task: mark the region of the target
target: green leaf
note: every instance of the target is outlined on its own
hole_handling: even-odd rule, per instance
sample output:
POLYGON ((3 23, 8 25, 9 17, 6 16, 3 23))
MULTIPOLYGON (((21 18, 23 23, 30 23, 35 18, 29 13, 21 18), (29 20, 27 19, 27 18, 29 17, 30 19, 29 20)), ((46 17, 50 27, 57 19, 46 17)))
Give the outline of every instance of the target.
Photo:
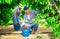
POLYGON ((12 0, 7 0, 9 1, 6 0, 4 1, 8 4, 11 4, 12 2, 12 0))
POLYGON ((0 0, 0 4, 1 2, 1 0, 0 0))
POLYGON ((35 38, 42 38, 42 36, 38 36, 35 38))

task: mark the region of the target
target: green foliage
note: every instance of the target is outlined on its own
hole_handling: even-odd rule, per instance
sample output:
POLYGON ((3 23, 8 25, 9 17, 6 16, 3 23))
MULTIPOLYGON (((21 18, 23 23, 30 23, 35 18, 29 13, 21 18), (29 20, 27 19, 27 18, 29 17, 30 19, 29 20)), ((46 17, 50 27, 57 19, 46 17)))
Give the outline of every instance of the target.
POLYGON ((8 3, 6 4, 11 4, 12 2, 12 0, 0 0, 0 3, 3 4, 8 3))
MULTIPOLYGON (((5 24, 8 23, 8 22, 11 17, 11 9, 9 8, 4 8, 6 9, 2 8, 1 11, 2 14, 0 15, 1 19, 5 24)), ((3 25, 4 25, 4 24, 3 23, 3 25)))
POLYGON ((35 37, 41 39, 44 37, 40 36, 35 37))
MULTIPOLYGON (((12 9, 16 8, 14 7, 20 4, 24 5, 22 6, 26 6, 30 7, 31 10, 34 9, 38 8, 39 10, 39 15, 38 13, 36 17, 36 21, 39 25, 40 23, 43 24, 48 27, 52 27, 53 31, 52 29, 53 35, 55 37, 60 36, 60 30, 59 32, 60 28, 59 30, 60 25, 58 23, 58 16, 59 16, 56 10, 53 6, 52 4, 52 0, 0 0, 0 24, 2 25, 8 23, 10 19, 12 16, 11 17, 12 11, 12 9), (40 19, 45 19, 45 21, 43 22, 39 22, 40 19)), ((53 0, 56 2, 56 3, 59 9, 60 9, 60 1, 53 0)), ((24 12, 22 11, 21 18, 22 20, 24 12)))
MULTIPOLYGON (((52 4, 52 0, 22 0, 20 1, 22 5, 27 6, 32 8, 30 9, 33 9, 38 8, 39 10, 39 15, 38 13, 36 17, 36 21, 39 25, 41 22, 38 21, 41 19, 45 19, 45 22, 42 22, 42 24, 44 24, 48 27, 52 27, 53 31, 52 30, 54 37, 60 36, 60 34, 59 27, 55 27, 58 26, 55 24, 58 24, 58 16, 59 16, 56 10, 53 6, 52 4), (58 31, 58 35, 57 32, 57 31, 58 31), (59 30, 55 30, 57 29, 59 30), (57 13, 57 14, 56 15, 56 13, 57 13)), ((53 0, 56 2, 56 3, 59 9, 60 9, 60 1, 53 0)), ((59 24, 59 26, 60 26, 60 25, 59 24)))
POLYGON ((13 9, 18 5, 19 5, 20 0, 0 0, 0 25, 4 25, 8 24, 8 23, 11 18, 13 13, 12 14, 12 9, 13 9))
POLYGON ((59 37, 60 35, 60 24, 55 24, 55 26, 54 26, 52 31, 53 33, 54 38, 55 37, 59 37))
POLYGON ((4 1, 8 4, 11 4, 12 2, 12 0, 7 0, 9 1, 6 0, 4 1))

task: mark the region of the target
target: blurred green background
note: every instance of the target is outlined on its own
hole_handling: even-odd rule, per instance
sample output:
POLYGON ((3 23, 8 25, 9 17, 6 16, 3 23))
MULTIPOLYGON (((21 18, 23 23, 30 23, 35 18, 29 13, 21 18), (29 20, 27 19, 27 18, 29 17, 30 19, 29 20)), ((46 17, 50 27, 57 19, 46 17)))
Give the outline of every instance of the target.
MULTIPOLYGON (((59 15, 60 11, 60 0, 0 0, 0 25, 8 25, 12 24, 12 19, 13 9, 19 5, 20 5, 20 4, 24 6, 28 6, 30 9, 31 10, 35 10, 37 7, 39 11, 39 14, 37 14, 36 19, 36 21, 34 21, 40 25, 38 26, 41 26, 52 27, 53 31, 52 29, 53 35, 55 37, 56 37, 60 36, 60 13, 59 15)), ((24 11, 23 9, 20 16, 20 20, 23 20, 24 12, 24 11)))

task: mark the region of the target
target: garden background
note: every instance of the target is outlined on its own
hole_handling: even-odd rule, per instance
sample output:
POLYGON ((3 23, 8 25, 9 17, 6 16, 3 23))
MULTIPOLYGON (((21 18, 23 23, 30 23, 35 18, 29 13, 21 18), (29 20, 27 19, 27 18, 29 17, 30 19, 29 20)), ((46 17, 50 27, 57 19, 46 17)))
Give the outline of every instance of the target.
MULTIPOLYGON (((0 25, 2 26, 9 27, 7 26, 12 25, 12 19, 13 9, 19 5, 26 6, 28 6, 30 10, 36 10, 37 7, 39 12, 38 15, 37 13, 36 20, 32 20, 39 24, 39 26, 45 26, 47 28, 51 27, 52 29, 53 36, 54 38, 59 37, 60 37, 60 0, 0 0, 0 25)), ((24 14, 24 10, 22 8, 22 11, 20 15, 20 18, 21 22, 22 22, 24 14)))

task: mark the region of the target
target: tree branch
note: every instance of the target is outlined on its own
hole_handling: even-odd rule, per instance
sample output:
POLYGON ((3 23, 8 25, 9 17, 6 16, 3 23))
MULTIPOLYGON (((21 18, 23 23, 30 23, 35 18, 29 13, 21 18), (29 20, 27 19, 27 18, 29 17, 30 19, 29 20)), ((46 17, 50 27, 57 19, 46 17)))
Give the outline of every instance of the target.
POLYGON ((59 14, 60 16, 60 11, 57 6, 54 0, 52 0, 52 2, 54 6, 59 14))

